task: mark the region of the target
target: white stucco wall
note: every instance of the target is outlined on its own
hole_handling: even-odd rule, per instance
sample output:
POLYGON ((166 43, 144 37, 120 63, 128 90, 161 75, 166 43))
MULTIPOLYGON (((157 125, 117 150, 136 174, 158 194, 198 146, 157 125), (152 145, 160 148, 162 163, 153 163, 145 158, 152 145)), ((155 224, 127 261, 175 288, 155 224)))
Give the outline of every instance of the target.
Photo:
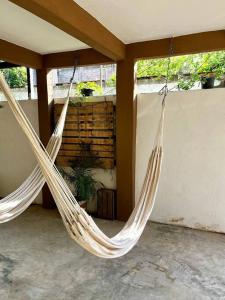
MULTIPOLYGON (((29 175, 33 169, 35 165, 35 159, 28 142, 25 136, 20 128, 17 123, 11 111, 8 106, 7 102, 3 101, 5 102, 1 102, 2 108, 0 108, 0 196, 2 197, 7 195, 18 187, 29 175)), ((38 133, 38 114, 37 101, 31 100, 33 101, 19 101, 32 124, 38 133)), ((42 200, 40 194, 36 200, 36 203, 40 203, 42 200)))
MULTIPOLYGON (((174 92, 169 94, 167 101, 165 124, 164 147, 164 155, 162 171, 156 203, 150 220, 166 223, 178 224, 191 227, 221 232, 225 232, 225 89, 214 89, 212 90, 200 90, 184 92, 174 92)), ((161 103, 158 94, 144 94, 138 95, 137 147, 136 176, 136 200, 138 196, 145 173, 147 160, 152 147, 153 140, 159 116, 161 103)))

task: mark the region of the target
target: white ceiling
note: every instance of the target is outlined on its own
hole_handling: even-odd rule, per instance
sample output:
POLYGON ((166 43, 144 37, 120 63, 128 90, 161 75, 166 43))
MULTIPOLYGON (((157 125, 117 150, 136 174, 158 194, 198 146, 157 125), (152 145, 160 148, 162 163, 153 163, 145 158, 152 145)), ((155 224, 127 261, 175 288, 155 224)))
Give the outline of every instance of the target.
POLYGON ((225 0, 139 0, 73 0, 96 18, 115 35, 125 43, 129 43, 148 40, 157 39, 207 31, 225 29, 225 0))
MULTIPOLYGON (((156 0, 74 0, 77 3, 97 19, 114 34, 125 43, 156 39, 187 34, 205 31, 225 29, 225 0, 156 0)), ((0 0, 0 38, 32 50, 42 54, 81 49, 88 48, 88 46, 32 14, 6 0, 0 0)))
POLYGON ((78 49, 87 48, 88 46, 79 41, 48 23, 39 18, 23 9, 13 4, 7 0, 0 0, 0 38, 32 50, 42 54, 73 50, 78 49))

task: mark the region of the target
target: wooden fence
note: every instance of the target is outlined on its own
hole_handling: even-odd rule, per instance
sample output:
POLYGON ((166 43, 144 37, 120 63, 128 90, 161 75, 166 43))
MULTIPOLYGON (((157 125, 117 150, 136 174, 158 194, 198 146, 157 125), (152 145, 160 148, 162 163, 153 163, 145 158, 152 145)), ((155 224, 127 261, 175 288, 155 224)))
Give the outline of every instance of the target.
MULTIPOLYGON (((69 106, 67 114, 63 137, 62 145, 56 161, 59 166, 68 166, 72 164, 91 157, 93 162, 93 167, 98 167, 106 169, 112 169, 115 165, 115 109, 112 101, 106 101, 104 102, 82 102, 72 106, 69 106)), ((55 104, 55 124, 58 119, 63 106, 62 104, 55 104)))

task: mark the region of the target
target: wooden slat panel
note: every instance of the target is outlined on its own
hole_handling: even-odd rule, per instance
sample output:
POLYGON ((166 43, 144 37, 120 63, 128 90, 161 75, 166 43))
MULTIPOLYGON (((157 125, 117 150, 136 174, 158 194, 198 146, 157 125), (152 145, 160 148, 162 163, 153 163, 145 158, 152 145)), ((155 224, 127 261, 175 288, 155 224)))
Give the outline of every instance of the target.
MULTIPOLYGON (((68 109, 67 113, 68 115, 79 114, 89 114, 102 113, 106 114, 109 113, 113 113, 113 103, 111 102, 101 102, 98 104, 90 104, 85 103, 79 106, 69 106, 68 109)), ((55 109, 56 114, 60 114, 63 106, 63 104, 56 104, 55 109)))
POLYGON ((113 107, 111 106, 107 106, 103 105, 99 106, 100 105, 95 106, 89 105, 90 106, 76 107, 69 107, 68 112, 69 116, 71 114, 89 114, 102 113, 106 114, 108 113, 112 113, 113 111, 113 107))
MULTIPOLYGON (((99 158, 99 164, 100 164, 102 168, 106 169, 110 169, 114 168, 114 159, 108 158, 99 158)), ((71 160, 75 160, 73 158, 61 156, 58 156, 56 161, 57 165, 62 166, 69 166, 71 164, 71 160)), ((78 157, 77 159, 79 159, 78 157)))
MULTIPOLYGON (((114 109, 113 102, 97 102, 93 103, 85 102, 75 106, 69 106, 64 131, 62 144, 57 161, 59 164, 64 165, 68 164, 73 160, 79 160, 80 158, 91 157, 97 158, 97 162, 96 167, 99 167, 99 161, 103 160, 102 168, 114 168, 115 147, 114 126, 114 109), (88 149, 84 151, 84 145, 81 144, 88 144, 88 149)), ((56 104, 54 112, 55 120, 58 120, 63 106, 63 104, 56 104)))
POLYGON ((90 137, 111 137, 113 136, 113 132, 112 131, 98 130, 100 131, 94 130, 82 130, 78 131, 68 130, 64 130, 63 135, 65 137, 90 137))
MULTIPOLYGON (((93 151, 105 151, 114 152, 114 146, 112 145, 90 145, 90 150, 93 151)), ((61 150, 82 150, 82 146, 79 144, 62 144, 61 150)))
POLYGON ((112 138, 84 138, 86 137, 82 138, 63 137, 63 139, 62 143, 65 144, 72 144, 87 143, 97 145, 113 145, 114 143, 114 139, 112 138))
MULTIPOLYGON (((78 102, 78 103, 73 105, 72 103, 68 108, 69 109, 76 107, 85 107, 90 106, 92 105, 96 107, 96 106, 113 107, 113 102, 111 101, 106 101, 96 102, 93 101, 89 102, 78 102)), ((63 104, 62 103, 58 103, 56 104, 55 105, 56 109, 59 109, 63 107, 63 104)))
MULTIPOLYGON (((77 122, 90 122, 94 121, 95 122, 101 121, 105 121, 109 122, 114 120, 114 118, 113 114, 107 114, 109 115, 103 114, 96 114, 92 115, 93 114, 89 115, 80 115, 79 117, 79 121, 76 115, 67 115, 66 120, 66 122, 72 122, 70 121, 77 122)), ((59 115, 56 115, 55 117, 55 121, 57 122, 59 117, 59 115)))
MULTIPOLYGON (((59 152, 59 156, 72 157, 78 157, 82 156, 82 151, 70 150, 60 150, 59 152)), ((113 152, 103 151, 93 151, 92 150, 91 155, 97 157, 108 158, 108 157, 112 158, 114 157, 114 153, 113 152)))
POLYGON ((113 122, 106 122, 102 121, 104 122, 89 122, 81 123, 69 122, 71 123, 66 122, 65 124, 65 128, 66 130, 89 129, 87 130, 94 129, 101 129, 99 130, 108 129, 113 129, 114 125, 113 122))

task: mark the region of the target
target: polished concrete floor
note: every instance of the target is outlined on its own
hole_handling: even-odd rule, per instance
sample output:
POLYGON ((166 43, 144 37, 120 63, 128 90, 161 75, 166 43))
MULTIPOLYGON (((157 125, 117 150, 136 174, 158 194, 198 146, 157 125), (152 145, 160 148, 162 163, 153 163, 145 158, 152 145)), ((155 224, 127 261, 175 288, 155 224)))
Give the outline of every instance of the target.
MULTIPOLYGON (((120 300, 125 299, 129 300, 186 299, 190 300, 225 299, 225 235, 186 229, 180 227, 156 224, 148 224, 144 233, 137 246, 127 255, 119 259, 109 260, 97 258, 87 253, 73 242, 68 236, 56 211, 44 210, 38 206, 34 206, 11 223, 0 224, 0 300, 34 300, 38 299, 59 300, 89 300, 113 299, 120 300)), ((110 222, 99 220, 99 225, 108 233, 113 234, 117 232, 122 224, 118 222, 110 222)))

